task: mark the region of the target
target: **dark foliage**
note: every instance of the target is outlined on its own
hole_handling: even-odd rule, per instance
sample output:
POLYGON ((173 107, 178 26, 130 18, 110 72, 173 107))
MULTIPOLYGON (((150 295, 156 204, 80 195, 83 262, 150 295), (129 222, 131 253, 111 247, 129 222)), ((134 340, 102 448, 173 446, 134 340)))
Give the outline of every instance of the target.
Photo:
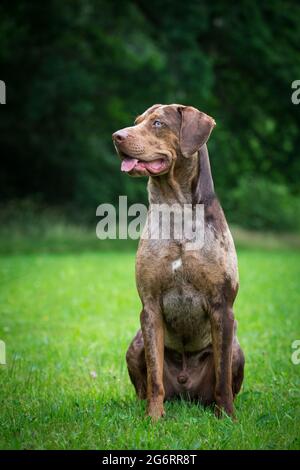
MULTIPOLYGON (((7 89, 7 104, 1 107, 0 127, 1 149, 0 192, 2 201, 29 197, 50 205, 69 206, 84 213, 89 220, 94 217, 96 206, 103 201, 116 202, 119 194, 128 194, 131 201, 146 201, 145 181, 132 180, 121 174, 111 141, 111 132, 133 122, 134 116, 155 102, 191 104, 215 117, 217 125, 209 146, 216 188, 230 219, 253 227, 244 208, 257 197, 268 198, 270 185, 284 187, 283 193, 277 192, 275 199, 284 193, 284 205, 292 205, 299 194, 300 155, 300 107, 291 103, 291 83, 300 77, 300 5, 296 0, 264 2, 244 0, 234 3, 220 1, 170 1, 146 0, 124 1, 82 0, 64 1, 52 0, 45 2, 23 0, 12 2, 7 0, 0 3, 0 79, 5 81, 7 89), (245 187, 241 181, 259 179, 259 196, 255 194, 255 185, 245 187)), ((264 210, 259 210, 256 226, 278 228, 279 212, 275 224, 264 210)))

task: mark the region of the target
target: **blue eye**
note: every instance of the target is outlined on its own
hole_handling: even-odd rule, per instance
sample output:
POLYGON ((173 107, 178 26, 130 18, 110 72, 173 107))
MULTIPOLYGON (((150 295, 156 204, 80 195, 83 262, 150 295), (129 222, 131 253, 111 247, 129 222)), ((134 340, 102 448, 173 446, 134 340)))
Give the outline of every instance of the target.
POLYGON ((153 126, 156 127, 162 127, 162 125, 163 125, 161 121, 157 120, 156 119, 153 123, 153 126))

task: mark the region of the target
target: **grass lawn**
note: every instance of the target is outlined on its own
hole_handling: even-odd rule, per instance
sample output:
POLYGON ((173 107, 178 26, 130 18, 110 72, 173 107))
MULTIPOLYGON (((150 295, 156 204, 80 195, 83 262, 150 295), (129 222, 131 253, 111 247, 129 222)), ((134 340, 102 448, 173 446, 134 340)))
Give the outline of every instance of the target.
POLYGON ((300 449, 300 365, 293 365, 291 358, 293 341, 300 338, 300 252, 288 250, 241 250, 239 252, 241 287, 235 309, 236 317, 239 321, 239 339, 246 356, 245 380, 242 391, 235 402, 238 421, 233 424, 230 419, 217 420, 211 411, 186 402, 166 403, 166 418, 154 425, 144 417, 144 403, 137 401, 126 370, 125 351, 139 324, 140 303, 135 289, 134 272, 134 253, 35 254, 0 256, 0 337, 7 345, 7 366, 0 366, 0 448, 5 449, 283 449, 300 449))

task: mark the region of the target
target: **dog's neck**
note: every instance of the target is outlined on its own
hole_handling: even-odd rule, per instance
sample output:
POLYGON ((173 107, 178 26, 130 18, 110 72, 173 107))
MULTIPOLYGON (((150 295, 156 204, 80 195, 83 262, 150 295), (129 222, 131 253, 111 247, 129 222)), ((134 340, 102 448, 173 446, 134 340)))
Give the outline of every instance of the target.
POLYGON ((214 187, 211 172, 209 159, 208 155, 207 146, 203 145, 197 153, 186 159, 181 161, 181 165, 174 166, 169 173, 161 176, 150 177, 148 184, 149 204, 198 204, 203 203, 214 196, 214 187))

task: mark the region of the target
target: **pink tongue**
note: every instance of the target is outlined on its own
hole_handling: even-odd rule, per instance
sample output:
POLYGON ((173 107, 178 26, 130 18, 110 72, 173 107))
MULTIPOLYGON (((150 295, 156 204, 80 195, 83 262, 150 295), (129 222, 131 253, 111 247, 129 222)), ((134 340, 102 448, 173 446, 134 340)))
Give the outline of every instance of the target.
POLYGON ((158 170, 160 169, 162 165, 162 160, 160 159, 156 159, 158 160, 155 160, 151 162, 149 162, 148 167, 154 171, 158 170))
POLYGON ((138 161, 138 159, 130 158, 124 158, 122 161, 121 167, 121 171, 126 172, 128 172, 132 170, 136 165, 138 161))

